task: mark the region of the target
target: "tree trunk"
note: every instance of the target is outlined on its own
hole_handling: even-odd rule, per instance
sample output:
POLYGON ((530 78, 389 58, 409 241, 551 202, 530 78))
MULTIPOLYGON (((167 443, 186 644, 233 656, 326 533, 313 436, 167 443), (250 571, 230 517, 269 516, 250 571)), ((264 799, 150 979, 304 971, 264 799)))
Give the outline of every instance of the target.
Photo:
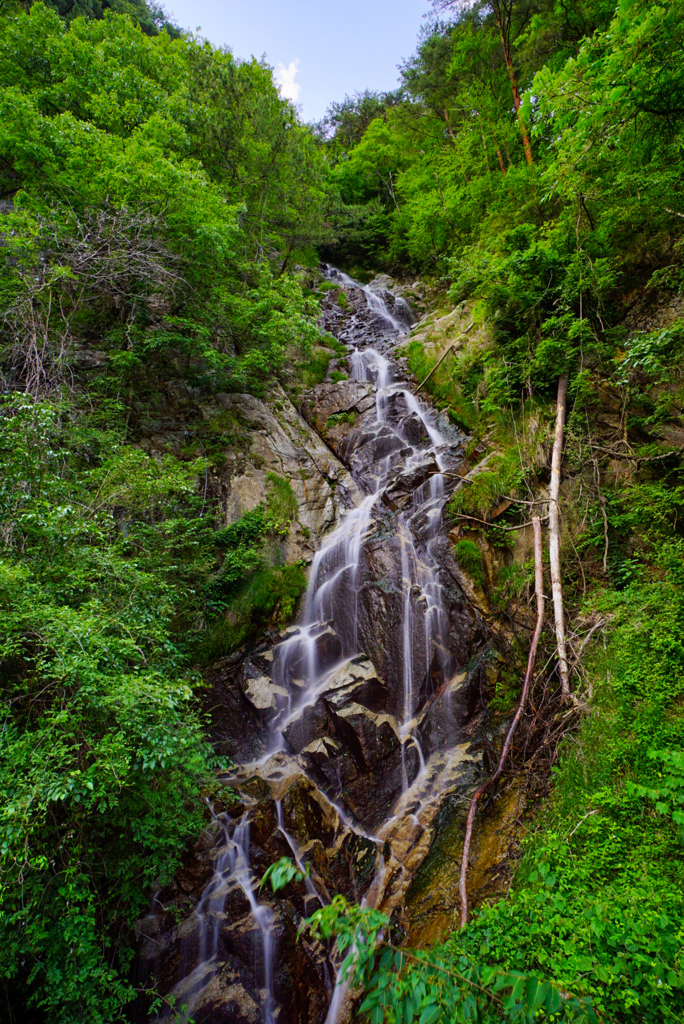
POLYGON ((487 172, 490 173, 491 171, 488 156, 486 140, 484 133, 482 133, 482 140, 486 163, 487 168, 487 172))
POLYGON ((494 140, 496 151, 498 158, 502 174, 506 176, 506 167, 504 162, 499 144, 495 136, 492 136, 494 140))
POLYGON ((500 35, 504 58, 510 81, 516 113, 521 132, 527 164, 531 166, 533 162, 532 150, 528 133, 521 111, 521 101, 510 51, 510 46, 506 34, 499 5, 495 3, 493 7, 500 35))
POLYGON ((445 106, 442 107, 444 120, 450 137, 455 146, 457 141, 452 128, 445 106))
POLYGON ((522 691, 518 707, 505 739, 499 761, 493 775, 476 790, 470 804, 466 824, 459 882, 459 892, 461 903, 460 928, 468 923, 469 909, 467 891, 467 876, 474 821, 480 797, 501 775, 516 731, 526 704, 533 676, 537 650, 544 618, 543 559, 541 525, 539 517, 535 516, 532 520, 534 534, 535 590, 537 614, 535 628, 529 650, 527 667, 522 691))
POLYGON ((560 513, 559 498, 563 441, 566 410, 567 374, 561 374, 558 381, 555 433, 552 457, 549 496, 549 555, 558 661, 562 692, 565 697, 570 693, 565 634, 560 555, 560 513))
POLYGON ((286 254, 280 269, 278 277, 282 276, 285 271, 291 255, 293 250, 295 239, 295 235, 293 234, 286 254))

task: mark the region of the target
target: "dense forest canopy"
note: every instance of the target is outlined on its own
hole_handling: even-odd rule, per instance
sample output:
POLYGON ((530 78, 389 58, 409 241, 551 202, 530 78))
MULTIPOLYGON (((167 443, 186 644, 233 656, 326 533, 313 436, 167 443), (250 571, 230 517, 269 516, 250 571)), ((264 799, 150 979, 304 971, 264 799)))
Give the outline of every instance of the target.
MULTIPOLYGON (((623 322, 626 297, 653 287, 677 297, 683 285, 684 2, 674 0, 509 0, 437 4, 393 93, 361 92, 331 106, 323 122, 309 127, 279 93, 265 61, 242 60, 176 28, 162 9, 134 0, 4 3, 0 8, 0 459, 0 676, 5 706, 0 754, 0 973, 9 1021, 104 1024, 125 1020, 135 997, 132 926, 200 830, 218 758, 196 695, 204 663, 232 652, 268 623, 287 622, 306 583, 301 564, 280 562, 273 551, 296 511, 287 482, 274 476, 268 501, 225 528, 206 482, 223 446, 241 444, 230 423, 222 437, 193 426, 185 450, 154 458, 137 443, 141 401, 151 416, 161 382, 184 381, 200 399, 216 392, 264 395, 276 382, 294 388, 330 359, 335 344, 321 332, 314 269, 324 257, 367 279, 375 272, 430 279, 453 306, 467 299, 493 324, 495 345, 463 361, 434 393, 464 429, 486 432, 489 417, 544 403, 568 373, 577 429, 598 411, 600 379, 621 390, 623 422, 641 438, 640 459, 661 459, 662 476, 594 502, 582 542, 593 567, 611 534, 604 569, 616 620, 614 736, 602 754, 600 726, 590 733, 597 784, 570 758, 563 785, 606 811, 589 820, 572 863, 566 858, 568 835, 550 832, 519 901, 488 909, 444 954, 452 967, 491 959, 511 969, 544 971, 573 992, 592 995, 605 1021, 679 1020, 683 1011, 681 811, 682 775, 682 546, 678 531, 684 500, 677 467, 653 444, 653 431, 681 410, 682 324, 629 334, 623 322), (611 950, 624 941, 634 957, 629 981, 611 950), (657 610, 661 627, 653 635, 643 623, 657 610)), ((468 1019, 459 987, 413 1008, 411 974, 388 1011, 410 1020, 468 1019)), ((466 512, 482 515, 477 502, 508 493, 522 478, 514 458, 504 461, 488 496, 473 489, 466 512)), ((387 960, 368 1006, 373 1024, 382 1020, 387 960)))

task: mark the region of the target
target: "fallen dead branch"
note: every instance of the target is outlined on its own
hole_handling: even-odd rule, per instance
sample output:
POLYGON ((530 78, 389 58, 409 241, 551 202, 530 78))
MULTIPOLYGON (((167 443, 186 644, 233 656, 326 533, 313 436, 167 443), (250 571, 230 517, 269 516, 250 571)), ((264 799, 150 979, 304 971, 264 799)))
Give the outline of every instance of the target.
POLYGON ((424 379, 415 389, 414 394, 416 394, 427 382, 446 357, 463 338, 467 335, 474 325, 474 321, 471 322, 461 335, 450 344, 435 365, 424 379))
MULTIPOLYGON (((490 521, 484 520, 462 513, 453 513, 457 518, 469 520, 477 523, 483 525, 506 532, 511 532, 520 530, 533 525, 535 519, 517 525, 501 526, 490 521)), ((545 521, 549 516, 535 517, 545 521)))

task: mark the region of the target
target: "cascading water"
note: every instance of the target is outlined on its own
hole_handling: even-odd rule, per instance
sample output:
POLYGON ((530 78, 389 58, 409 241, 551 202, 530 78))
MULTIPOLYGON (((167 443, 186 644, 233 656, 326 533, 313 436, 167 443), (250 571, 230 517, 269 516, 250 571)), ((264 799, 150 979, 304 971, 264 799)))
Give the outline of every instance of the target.
MULTIPOLYGON (((391 442, 394 438, 394 451, 361 470, 351 457, 352 470, 361 486, 370 491, 358 507, 350 511, 313 559, 299 632, 274 649, 274 679, 290 692, 297 683, 300 692, 275 721, 267 756, 287 746, 284 734, 290 723, 300 718, 303 708, 314 703, 332 673, 345 661, 359 653, 358 616, 358 575, 364 540, 372 524, 374 507, 397 476, 398 469, 409 474, 417 467, 432 462, 435 472, 414 494, 411 507, 398 517, 397 528, 401 549, 404 600, 403 643, 403 701, 402 738, 416 748, 421 771, 425 763, 418 739, 409 732, 414 712, 414 676, 428 677, 436 660, 438 674, 446 673, 444 628, 445 622, 437 564, 429 545, 439 527, 442 508, 448 497, 442 467, 447 442, 436 426, 432 409, 417 400, 403 382, 393 380, 392 362, 376 349, 352 350, 349 358, 353 380, 371 383, 375 388, 376 422, 368 427, 391 442), (330 623, 342 645, 337 659, 322 658, 319 650, 326 623, 330 623), (390 405, 398 401, 406 410, 406 419, 418 426, 423 438, 419 445, 413 444, 399 417, 391 424, 390 405), (422 657, 415 658, 416 636, 422 647, 422 657)), ((409 783, 404 757, 404 789, 409 783)))
POLYGON ((328 265, 326 269, 328 278, 335 283, 340 283, 343 287, 359 290, 363 293, 367 309, 371 316, 379 325, 381 330, 385 332, 389 331, 394 334, 401 334, 405 332, 412 319, 410 307, 403 298, 392 296, 394 303, 394 313, 389 307, 385 299, 370 286, 361 284, 339 269, 328 265))
POLYGON ((281 800, 276 800, 276 816, 278 828, 289 846, 296 864, 298 868, 304 877, 304 883, 307 894, 315 899, 321 904, 323 904, 323 899, 317 891, 307 872, 306 867, 302 861, 300 853, 296 843, 289 833, 285 828, 283 811, 281 800))
MULTIPOLYGON (((351 383, 366 400, 363 416, 345 458, 362 496, 324 541, 312 560, 300 623, 270 650, 269 676, 277 706, 269 716, 262 758, 242 769, 245 780, 256 776, 277 787, 291 761, 299 771, 309 771, 308 753, 319 742, 320 705, 329 706, 336 681, 346 672, 374 673, 367 655, 375 624, 363 602, 371 547, 385 536, 395 581, 386 585, 395 594, 393 646, 386 665, 387 711, 367 720, 398 746, 400 780, 391 791, 391 800, 364 818, 352 806, 340 762, 326 774, 325 765, 311 772, 311 780, 342 827, 378 850, 375 879, 365 883, 366 899, 373 906, 386 899, 386 887, 409 874, 398 851, 426 830, 465 755, 466 744, 433 740, 424 748, 421 718, 430 699, 442 691, 453 673, 449 619, 445 601, 439 548, 443 510, 450 493, 449 482, 458 463, 458 437, 448 436, 432 409, 413 394, 396 363, 384 353, 407 330, 408 308, 395 298, 391 310, 379 291, 360 285, 341 272, 328 267, 329 278, 357 295, 356 304, 338 335, 348 342, 351 383)), ((229 887, 237 885, 246 897, 259 939, 259 963, 254 973, 259 985, 262 1024, 272 1024, 279 1014, 274 996, 274 911, 256 899, 249 857, 250 801, 237 824, 222 813, 214 817, 226 841, 195 914, 201 937, 194 964, 186 963, 186 981, 177 987, 185 993, 190 979, 216 960, 229 887)), ((272 806, 274 829, 304 876, 304 913, 309 913, 330 897, 325 885, 319 886, 305 872, 311 854, 286 824, 283 805, 277 791, 272 806)), ((331 983, 339 965, 329 961, 325 968, 329 1005, 324 1024, 335 1024, 344 996, 343 987, 331 983)), ((344 702, 334 713, 344 730, 344 702)), ((364 894, 352 885, 352 895, 360 900, 364 894)), ((348 714, 358 714, 358 705, 351 703, 348 714)))
MULTIPOLYGON (((414 679, 417 672, 429 677, 434 656, 439 660, 438 673, 443 679, 448 671, 444 634, 446 627, 438 565, 431 546, 440 524, 442 510, 448 496, 442 471, 447 441, 435 424, 433 412, 418 400, 402 382, 393 382, 390 360, 374 349, 354 350, 350 360, 353 379, 372 382, 376 389, 376 413, 379 426, 387 425, 390 396, 401 396, 409 416, 417 418, 426 431, 430 444, 414 447, 400 419, 393 428, 407 446, 401 452, 405 472, 409 474, 415 466, 434 458, 436 472, 414 492, 410 509, 397 517, 397 533, 400 545, 403 600, 402 638, 403 702, 402 734, 410 739, 417 749, 421 772, 425 767, 423 753, 416 737, 409 734, 414 712, 414 679), (423 655, 422 664, 415 665, 414 639, 417 631, 422 638, 423 655)), ((381 493, 392 480, 395 470, 391 456, 379 462, 376 494, 381 493)), ((404 760, 404 788, 408 785, 404 760)))

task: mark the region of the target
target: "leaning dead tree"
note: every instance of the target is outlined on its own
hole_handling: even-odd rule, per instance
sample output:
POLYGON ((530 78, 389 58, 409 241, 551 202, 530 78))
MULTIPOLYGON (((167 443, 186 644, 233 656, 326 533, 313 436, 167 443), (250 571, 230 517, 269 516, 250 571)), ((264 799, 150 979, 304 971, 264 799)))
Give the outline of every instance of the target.
POLYGON ((555 432, 551 464, 551 476, 549 492, 549 556, 558 664, 563 696, 568 696, 570 692, 565 629, 560 555, 560 507, 559 503, 562 455, 565 419, 566 415, 567 374, 562 374, 558 381, 555 432))
POLYGON ((74 325, 87 308, 91 321, 101 319, 103 311, 128 329, 142 313, 145 325, 153 325, 160 320, 160 312, 171 306, 178 291, 186 287, 180 259, 165 240, 165 226, 161 217, 135 210, 107 209, 70 215, 64 223, 36 218, 37 234, 34 249, 13 251, 5 225, 0 223, 0 264, 15 293, 8 307, 0 312, 0 384, 4 390, 23 391, 38 400, 57 392, 69 377, 69 356, 73 343, 74 325))
POLYGON ((467 879, 473 828, 479 800, 487 789, 497 781, 502 773, 517 729, 523 714, 533 679, 536 656, 544 618, 543 559, 541 525, 540 518, 536 516, 532 520, 534 535, 535 588, 536 606, 536 623, 529 651, 527 666, 521 697, 515 714, 507 733, 496 769, 490 778, 480 785, 473 795, 467 815, 459 883, 459 892, 461 904, 460 928, 468 923, 469 909, 467 890, 467 879))

